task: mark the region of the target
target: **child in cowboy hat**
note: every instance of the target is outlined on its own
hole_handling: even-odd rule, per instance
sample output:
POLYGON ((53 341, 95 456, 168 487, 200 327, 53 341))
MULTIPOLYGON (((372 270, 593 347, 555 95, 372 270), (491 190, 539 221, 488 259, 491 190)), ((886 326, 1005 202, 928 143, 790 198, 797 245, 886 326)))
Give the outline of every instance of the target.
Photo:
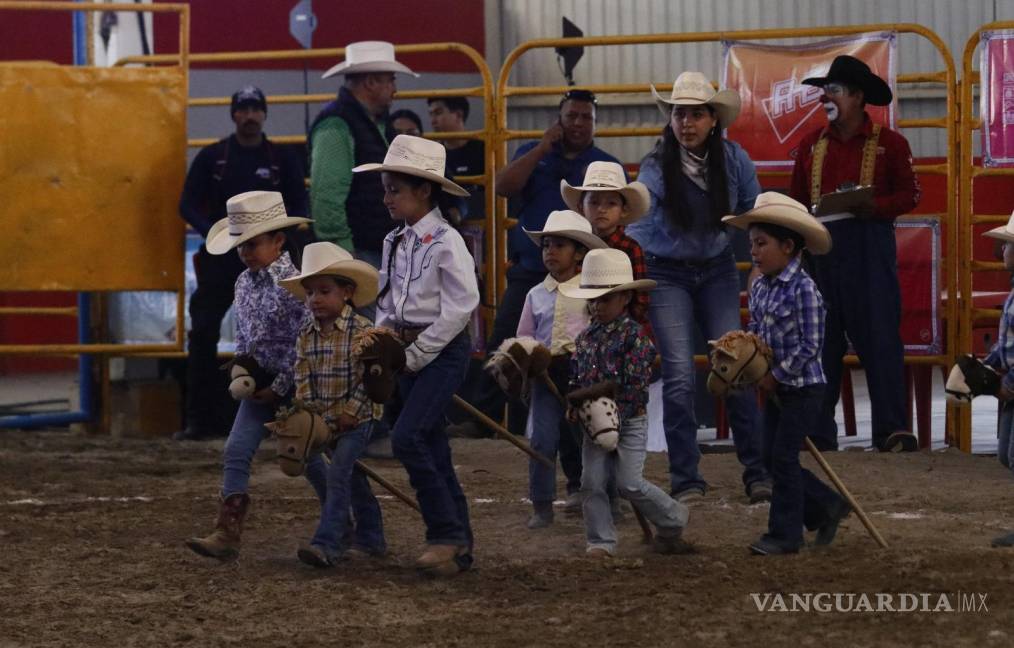
MULTIPOLYGON (((999 461, 1006 467, 1014 471, 1014 444, 1012 440, 1014 425, 1014 289, 1005 301, 999 324, 997 340, 982 362, 1002 375, 1000 391, 998 395, 1002 403, 998 426, 999 432, 997 453, 999 461)), ((987 231, 982 235, 1002 242, 1003 262, 1006 270, 1014 273, 1014 213, 1007 224, 987 231)))
POLYGON ((383 555, 386 551, 380 507, 371 490, 365 474, 355 469, 355 463, 363 453, 375 421, 380 419, 383 409, 368 398, 362 380, 362 373, 351 355, 354 335, 373 324, 354 310, 369 304, 376 299, 379 278, 377 270, 366 262, 354 260, 351 254, 333 243, 319 242, 305 246, 301 274, 279 281, 279 285, 304 302, 312 316, 302 328, 296 346, 295 379, 297 399, 322 405, 322 417, 336 437, 327 474, 327 494, 317 529, 310 543, 298 549, 298 557, 304 563, 320 568, 333 566, 339 559, 383 555), (351 549, 341 547, 348 527, 350 504, 354 512, 355 526, 351 549))
MULTIPOLYGON (((564 178, 560 183, 561 196, 568 207, 588 219, 595 235, 602 239, 608 247, 623 250, 630 258, 635 279, 647 279, 647 267, 643 251, 637 241, 625 234, 625 226, 634 223, 646 213, 650 205, 650 195, 644 184, 637 182, 627 183, 623 168, 619 163, 598 161, 590 163, 581 186, 571 186, 564 178)), ((650 297, 647 291, 638 292, 630 307, 631 316, 652 335, 648 315, 650 297)))
POLYGON ((437 204, 442 193, 465 197, 469 193, 445 177, 446 149, 437 142, 402 134, 393 139, 382 164, 371 163, 354 168, 353 172, 381 172, 385 205, 393 219, 405 223, 384 239, 376 324, 396 330, 406 344, 406 373, 400 377, 399 391, 404 405, 391 433, 393 454, 403 463, 417 496, 426 529, 427 549, 415 563, 423 574, 449 577, 471 567, 473 541, 466 499, 454 470, 448 441, 443 428, 445 410, 463 380, 469 361, 469 338, 466 326, 480 300, 473 261, 460 234, 445 220, 437 204))
POLYGON ((826 228, 811 215, 804 205, 780 193, 768 192, 759 195, 754 208, 740 215, 730 215, 723 218, 724 222, 749 232, 753 262, 762 275, 751 286, 749 297, 750 330, 764 339, 773 351, 772 369, 758 384, 758 390, 768 395, 764 411, 764 458, 774 483, 767 533, 750 545, 750 551, 759 555, 796 553, 803 544, 803 527, 817 531, 815 545, 826 545, 832 541, 840 521, 849 514, 850 508, 846 501, 809 471, 801 467, 798 456, 805 435, 814 430, 825 386, 821 362, 825 311, 820 293, 802 265, 804 248, 813 254, 826 254, 831 248, 831 238, 826 228))
MULTIPOLYGON (((562 295, 559 289, 564 285, 579 286, 581 262, 590 249, 603 249, 607 245, 593 233, 590 223, 577 212, 560 210, 551 212, 542 231, 523 230, 542 250, 543 261, 550 274, 527 294, 517 329, 518 337, 532 337, 549 349, 553 357, 549 376, 557 385, 557 392, 566 392, 570 357, 574 349, 574 339, 589 325, 590 319, 586 301, 562 295)), ((561 463, 567 476, 568 504, 572 511, 580 507, 580 486, 581 470, 579 437, 565 415, 565 407, 545 385, 535 381, 532 388, 529 416, 532 449, 554 462, 559 449, 561 463)), ((527 523, 529 528, 542 528, 550 525, 554 517, 553 508, 556 492, 556 472, 537 461, 529 460, 529 495, 533 505, 533 514, 527 523)))
MULTIPOLYGON (((568 297, 590 300, 593 320, 589 327, 577 337, 571 367, 571 389, 585 388, 605 382, 613 382, 617 387, 615 399, 619 409, 619 441, 615 453, 607 451, 598 444, 585 440, 582 452, 583 469, 582 478, 583 508, 589 558, 604 558, 616 553, 617 539, 606 491, 609 475, 614 472, 619 495, 628 500, 657 528, 656 549, 662 553, 676 553, 686 549, 680 538, 688 518, 688 508, 642 477, 648 436, 646 410, 651 366, 657 353, 644 328, 628 316, 628 306, 637 291, 650 290, 656 285, 652 279, 634 280, 629 257, 618 249, 596 249, 589 252, 584 260, 578 286, 560 285, 561 293, 568 297)), ((574 411, 567 414, 573 421, 574 411)))
MULTIPOLYGON (((291 396, 296 339, 307 313, 302 303, 275 283, 298 274, 289 252, 285 250, 288 238, 283 230, 310 220, 305 218, 288 217, 281 194, 277 192, 253 191, 239 194, 227 200, 227 217, 214 224, 208 234, 206 244, 209 253, 220 255, 236 249, 246 268, 235 282, 236 353, 252 356, 262 368, 277 375, 272 383, 241 403, 223 451, 223 481, 219 511, 215 529, 209 536, 187 540, 187 546, 199 554, 224 560, 235 558, 239 553, 242 527, 250 501, 247 493, 252 458, 268 431, 263 424, 273 420, 276 407, 291 396)), ((306 476, 323 504, 326 493, 326 472, 322 461, 318 456, 307 465, 306 476)))

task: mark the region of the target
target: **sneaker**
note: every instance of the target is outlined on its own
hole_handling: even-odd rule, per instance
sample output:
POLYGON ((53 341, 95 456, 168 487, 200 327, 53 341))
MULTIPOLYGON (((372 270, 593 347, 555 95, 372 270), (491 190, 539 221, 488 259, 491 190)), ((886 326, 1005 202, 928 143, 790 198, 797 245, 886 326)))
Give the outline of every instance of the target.
POLYGON ((751 505, 771 501, 773 489, 772 485, 769 481, 765 480, 752 483, 748 489, 749 502, 751 505))
POLYGON ((667 555, 678 555, 692 553, 693 549, 692 545, 683 540, 681 535, 669 536, 667 537, 656 535, 653 542, 653 548, 656 553, 667 555))
POLYGON ((297 556, 300 561, 315 568, 329 568, 334 566, 335 560, 322 548, 316 545, 307 545, 299 548, 297 552, 297 556))
POLYGON ((817 528, 816 535, 814 542, 814 546, 825 546, 831 544, 835 537, 840 522, 846 518, 851 512, 851 507, 844 498, 839 498, 837 505, 831 508, 827 512, 827 517, 824 523, 817 528))
POLYGON ((565 501, 563 508, 566 515, 571 516, 579 516, 583 515, 583 498, 580 492, 575 492, 568 495, 565 501))
POLYGON ((914 434, 907 431, 896 431, 890 435, 878 446, 878 450, 882 452, 891 452, 895 453, 902 452, 914 452, 918 451, 918 441, 914 434))
POLYGON ((782 555, 798 553, 799 547, 790 547, 778 542, 766 535, 749 545, 750 552, 756 555, 782 555))
POLYGON ((480 426, 477 422, 469 420, 458 424, 449 425, 445 428, 445 432, 448 438, 468 438, 473 439, 484 438, 488 438, 492 436, 484 427, 480 426))
POLYGON ((705 493, 704 489, 699 487, 690 487, 677 492, 675 491, 670 493, 673 498, 674 499, 684 504, 688 504, 703 498, 705 493))
POLYGON ((992 540, 991 545, 993 547, 1001 548, 1006 547, 1014 547, 1014 531, 1005 535, 996 538, 992 540))

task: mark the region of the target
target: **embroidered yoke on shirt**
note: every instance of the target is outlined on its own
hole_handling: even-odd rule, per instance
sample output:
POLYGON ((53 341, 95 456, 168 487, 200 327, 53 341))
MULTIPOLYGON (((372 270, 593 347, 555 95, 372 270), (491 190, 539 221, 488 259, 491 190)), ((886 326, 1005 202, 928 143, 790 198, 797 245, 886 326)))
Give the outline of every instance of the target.
POLYGON ((1004 304, 999 324, 997 340, 987 356, 983 359, 984 363, 1003 373, 1002 386, 1009 390, 1014 390, 1014 372, 1011 371, 1014 366, 1014 332, 1011 328, 1014 324, 1014 290, 1008 296, 1004 304))
POLYGON ((324 408, 322 415, 326 423, 336 432, 338 417, 343 413, 354 417, 358 423, 381 418, 384 406, 373 403, 367 396, 362 380, 362 365, 351 361, 352 340, 356 333, 373 325, 368 319, 355 313, 351 307, 346 304, 331 330, 326 332, 321 330, 316 319, 311 318, 301 331, 296 348, 295 380, 296 386, 296 398, 321 404, 324 408))
POLYGON ((272 391, 279 396, 287 395, 293 384, 293 365, 295 358, 295 343, 300 330, 308 314, 304 305, 285 289, 277 286, 276 282, 299 274, 287 252, 283 252, 272 264, 258 271, 244 270, 236 280, 235 287, 234 307, 236 327, 236 353, 252 355, 262 368, 277 375, 271 385, 272 391))
POLYGON ((575 343, 576 349, 571 361, 571 390, 586 387, 605 381, 616 382, 618 389, 616 401, 619 407, 621 422, 646 413, 651 367, 657 354, 654 346, 641 325, 625 314, 608 323, 592 322, 587 329, 578 336, 575 343))
MULTIPOLYGON (((586 300, 567 297, 558 290, 560 283, 548 274, 541 284, 537 285, 527 294, 517 329, 517 335, 532 337, 548 348, 554 356, 573 353, 575 338, 589 325, 590 317, 586 300)), ((563 283, 569 286, 580 287, 580 274, 563 283)))
POLYGON ((435 358, 466 326, 479 301, 474 262, 460 234, 445 221, 438 209, 433 209, 412 226, 405 226, 390 233, 385 237, 379 283, 382 295, 377 302, 377 325, 399 330, 406 328, 424 328, 413 343, 406 347, 407 370, 417 372, 435 358), (392 260, 391 250, 396 245, 392 260), (393 267, 393 272, 388 268, 389 262, 393 267))
POLYGON ((763 276, 754 281, 749 295, 750 331, 756 333, 768 343, 774 354, 772 372, 777 382, 795 387, 826 383, 821 361, 825 321, 825 311, 822 298, 816 284, 802 268, 800 258, 796 256, 777 277, 763 276))

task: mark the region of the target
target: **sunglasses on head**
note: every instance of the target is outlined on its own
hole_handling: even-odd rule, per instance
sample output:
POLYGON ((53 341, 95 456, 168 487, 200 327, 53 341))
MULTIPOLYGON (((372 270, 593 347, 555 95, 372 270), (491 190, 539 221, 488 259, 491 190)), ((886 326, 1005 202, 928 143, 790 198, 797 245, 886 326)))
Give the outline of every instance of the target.
POLYGON ((573 89, 566 92, 563 96, 563 101, 573 100, 587 102, 597 106, 597 99, 594 93, 588 90, 573 89))

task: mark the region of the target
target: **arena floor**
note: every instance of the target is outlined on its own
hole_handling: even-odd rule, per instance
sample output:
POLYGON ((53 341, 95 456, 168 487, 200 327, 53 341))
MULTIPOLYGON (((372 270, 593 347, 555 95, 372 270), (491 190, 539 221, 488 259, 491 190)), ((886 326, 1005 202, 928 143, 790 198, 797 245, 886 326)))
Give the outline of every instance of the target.
MULTIPOLYGON (((84 437, 64 432, 3 432, 0 436, 0 646, 385 646, 789 646, 1010 646, 1014 625, 1014 551, 989 548, 989 539, 1014 525, 1011 478, 992 457, 970 456, 951 450, 892 456, 844 450, 829 459, 872 516, 892 547, 880 551, 855 517, 848 518, 831 548, 783 558, 750 557, 745 546, 765 528, 767 505, 746 505, 734 454, 705 454, 701 468, 713 487, 707 498, 693 506, 686 536, 697 549, 691 556, 657 556, 640 543, 638 526, 630 519, 621 525, 620 556, 602 565, 584 560, 581 522, 560 513, 552 529, 527 531, 526 463, 518 452, 500 441, 455 441, 455 463, 471 504, 476 540, 476 569, 449 581, 424 581, 410 566, 420 551, 422 526, 414 511, 386 495, 382 498, 391 552, 389 558, 319 572, 296 561, 295 549, 312 534, 317 510, 305 481, 282 476, 266 446, 256 458, 251 507, 240 561, 222 565, 189 553, 182 540, 210 529, 215 514, 221 442, 187 443, 84 437), (776 593, 929 594, 985 594, 987 610, 943 612, 761 612, 751 595, 776 593)), ((407 488, 405 473, 396 462, 373 462, 383 475, 407 488)), ((657 483, 665 484, 663 456, 652 454, 645 473, 657 483)))

